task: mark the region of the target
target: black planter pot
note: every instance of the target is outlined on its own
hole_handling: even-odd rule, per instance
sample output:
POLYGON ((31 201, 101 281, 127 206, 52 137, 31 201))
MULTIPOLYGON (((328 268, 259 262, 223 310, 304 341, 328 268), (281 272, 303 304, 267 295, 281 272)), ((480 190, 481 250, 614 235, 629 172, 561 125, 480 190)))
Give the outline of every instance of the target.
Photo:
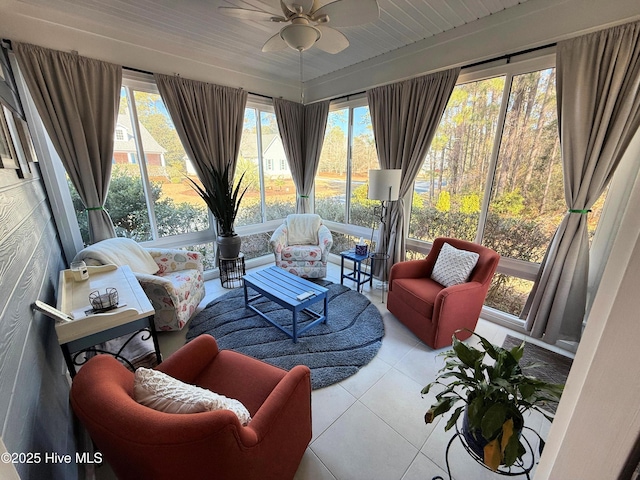
POLYGON ((229 259, 237 258, 239 254, 241 247, 241 237, 236 234, 231 235, 233 236, 218 236, 217 241, 219 257, 229 259))
POLYGON ((484 448, 488 442, 482 435, 480 430, 471 430, 468 417, 467 410, 465 409, 463 417, 462 429, 461 432, 470 450, 478 456, 481 461, 484 457, 484 448))
MULTIPOLYGON (((470 450, 478 457, 480 461, 484 461, 484 447, 489 443, 483 436, 480 430, 472 430, 469 424, 467 411, 465 408, 463 419, 461 433, 470 450)), ((515 420, 514 431, 518 438, 520 438, 524 424, 521 421, 515 420)))

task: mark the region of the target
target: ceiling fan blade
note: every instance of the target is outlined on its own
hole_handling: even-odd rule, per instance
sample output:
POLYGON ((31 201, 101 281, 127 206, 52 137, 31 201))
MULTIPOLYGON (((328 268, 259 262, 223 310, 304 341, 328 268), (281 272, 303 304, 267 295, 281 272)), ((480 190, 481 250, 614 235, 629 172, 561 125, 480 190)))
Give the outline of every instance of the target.
POLYGON ((323 15, 328 15, 331 26, 338 27, 345 27, 361 25, 374 22, 379 18, 379 8, 376 0, 337 0, 320 8, 313 13, 313 18, 317 18, 323 15))
POLYGON ((328 53, 335 54, 340 52, 349 46, 349 42, 346 36, 337 30, 323 25, 319 25, 315 27, 321 32, 321 38, 313 45, 328 53))
POLYGON ((225 7, 218 7, 218 11, 223 14, 233 17, 245 20, 258 21, 268 21, 281 22, 286 21, 286 18, 277 16, 271 13, 265 11, 259 10, 247 9, 231 7, 225 7))
POLYGON ((272 52, 281 51, 287 49, 288 47, 284 40, 280 36, 279 32, 270 38, 265 43, 262 48, 262 52, 272 52))
POLYGON ((289 11, 296 13, 303 13, 307 14, 311 12, 314 3, 313 0, 281 0, 282 2, 289 11), (301 10, 301 12, 298 12, 298 8, 295 7, 299 7, 301 10))

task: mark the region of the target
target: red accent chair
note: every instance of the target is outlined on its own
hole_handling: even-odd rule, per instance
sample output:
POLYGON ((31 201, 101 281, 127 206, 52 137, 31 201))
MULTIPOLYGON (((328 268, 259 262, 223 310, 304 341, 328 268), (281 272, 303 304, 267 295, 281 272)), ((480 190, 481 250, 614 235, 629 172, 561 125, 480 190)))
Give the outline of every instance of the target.
MULTIPOLYGON (((435 349, 451 346, 452 336, 456 330, 465 328, 473 331, 477 323, 488 290, 499 261, 500 255, 493 250, 475 243, 451 238, 438 238, 434 240, 432 248, 426 259, 401 262, 393 265, 390 272, 387 309, 425 343, 435 349), (476 252, 479 258, 466 283, 445 287, 430 278, 435 263, 442 246, 445 242, 458 249, 476 252)), ((462 341, 472 334, 468 332, 461 332, 456 336, 462 341)))
POLYGON ((73 409, 116 474, 121 479, 169 479, 280 480, 293 478, 312 436, 310 370, 305 366, 296 366, 289 372, 233 351, 219 350, 213 336, 201 335, 181 348, 156 368, 184 382, 196 385, 241 401, 252 415, 250 423, 243 427, 234 413, 228 410, 186 414, 163 413, 137 403, 133 397, 134 375, 111 356, 99 355, 88 361, 74 378, 70 396, 73 409))

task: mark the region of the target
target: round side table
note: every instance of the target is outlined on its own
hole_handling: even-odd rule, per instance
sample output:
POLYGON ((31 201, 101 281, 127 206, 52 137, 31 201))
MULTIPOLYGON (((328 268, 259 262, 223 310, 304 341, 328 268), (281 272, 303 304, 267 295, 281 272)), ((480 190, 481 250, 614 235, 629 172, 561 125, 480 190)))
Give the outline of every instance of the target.
POLYGON ((231 289, 238 288, 243 286, 243 276, 246 274, 245 269, 245 259, 243 253, 239 253, 239 256, 235 258, 227 258, 219 257, 219 263, 220 279, 222 287, 231 289))

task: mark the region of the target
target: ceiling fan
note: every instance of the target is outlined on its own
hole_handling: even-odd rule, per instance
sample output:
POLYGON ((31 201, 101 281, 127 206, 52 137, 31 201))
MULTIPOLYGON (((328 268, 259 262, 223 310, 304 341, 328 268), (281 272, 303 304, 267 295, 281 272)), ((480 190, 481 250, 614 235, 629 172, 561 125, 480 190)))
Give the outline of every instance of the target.
POLYGON ((349 46, 349 42, 345 35, 328 25, 329 23, 334 27, 343 27, 361 25, 375 21, 379 16, 377 0, 336 0, 323 6, 318 0, 280 0, 280 6, 284 15, 278 15, 259 9, 252 9, 233 7, 219 7, 219 11, 224 14, 245 20, 287 23, 279 32, 266 41, 262 48, 262 52, 271 52, 283 50, 289 47, 302 52, 314 46, 328 53, 336 54, 349 46))

